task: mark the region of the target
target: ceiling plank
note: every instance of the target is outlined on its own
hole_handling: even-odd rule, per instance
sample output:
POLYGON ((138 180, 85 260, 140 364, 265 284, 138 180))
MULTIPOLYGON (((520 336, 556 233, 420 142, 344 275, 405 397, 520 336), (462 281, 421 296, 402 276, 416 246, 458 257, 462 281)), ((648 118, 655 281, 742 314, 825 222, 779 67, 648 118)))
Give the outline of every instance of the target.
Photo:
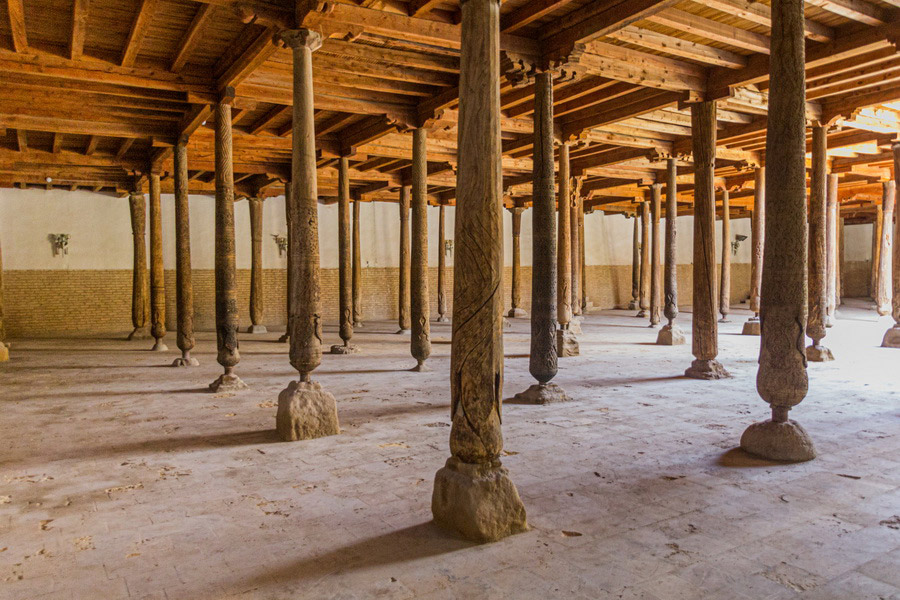
POLYGON ((21 53, 27 51, 28 45, 25 25, 24 4, 24 0, 7 0, 7 12, 12 35, 13 51, 21 53))
POLYGON ((659 33, 651 30, 630 26, 609 35, 609 37, 645 48, 658 51, 708 64, 734 69, 744 68, 748 62, 746 57, 729 51, 689 41, 659 33))
MULTIPOLYGON (((753 0, 703 0, 703 5, 713 8, 730 16, 735 16, 756 24, 764 26, 771 29, 772 25, 770 6, 753 0)), ((827 26, 807 18, 804 22, 805 37, 816 41, 827 42, 834 39, 834 30, 827 26)))
POLYGON ((93 155, 96 150, 98 143, 100 139, 100 136, 90 136, 84 152, 84 156, 89 156, 93 155))
POLYGON ((888 22, 889 18, 881 9, 870 3, 863 0, 804 0, 809 4, 819 7, 827 11, 851 20, 861 22, 871 26, 877 26, 888 22))
POLYGON ((213 14, 213 5, 209 4, 202 4, 199 8, 194 18, 184 36, 179 44, 178 49, 172 62, 169 70, 175 73, 180 72, 190 57, 191 53, 201 38, 201 33, 204 26, 213 14))
POLYGON ((52 154, 58 154, 61 152, 63 139, 63 135, 59 133, 54 133, 52 143, 52 154))
POLYGON ((69 58, 72 60, 78 60, 82 57, 87 24, 89 0, 73 0, 72 21, 72 26, 69 47, 69 58))
POLYGON ((721 43, 753 52, 769 54, 770 41, 767 36, 749 31, 733 26, 678 10, 673 9, 646 17, 648 21, 686 33, 700 36, 721 43))
POLYGON ((261 33, 245 52, 232 63, 219 78, 217 85, 219 90, 237 86, 250 76, 255 69, 261 65, 276 52, 277 47, 273 40, 274 29, 266 29, 261 33))
POLYGON ((412 0, 409 4, 409 17, 419 17, 428 13, 433 9, 440 4, 442 0, 412 0))
POLYGON ((158 0, 142 0, 141 5, 134 19, 124 48, 122 54, 120 65, 124 67, 133 67, 146 33, 155 11, 158 0))
POLYGON ((531 0, 512 12, 501 17, 501 31, 507 33, 512 33, 522 28, 527 26, 533 22, 572 2, 574 0, 531 0))

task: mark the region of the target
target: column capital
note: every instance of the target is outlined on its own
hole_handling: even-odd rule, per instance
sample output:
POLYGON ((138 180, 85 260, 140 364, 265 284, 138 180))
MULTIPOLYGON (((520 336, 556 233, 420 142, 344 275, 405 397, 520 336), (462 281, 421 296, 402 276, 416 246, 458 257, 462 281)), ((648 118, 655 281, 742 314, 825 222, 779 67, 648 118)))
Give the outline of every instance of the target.
POLYGON ((294 49, 302 47, 308 47, 312 53, 320 48, 323 42, 321 34, 315 31, 308 29, 296 29, 294 30, 285 30, 279 33, 278 40, 283 45, 294 49))

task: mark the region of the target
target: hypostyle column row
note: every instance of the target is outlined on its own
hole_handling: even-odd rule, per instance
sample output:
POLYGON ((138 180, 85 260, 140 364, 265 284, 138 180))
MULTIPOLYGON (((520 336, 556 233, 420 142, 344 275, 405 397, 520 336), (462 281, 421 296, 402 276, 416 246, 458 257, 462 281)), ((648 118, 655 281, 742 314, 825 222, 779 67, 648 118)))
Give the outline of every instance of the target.
MULTIPOLYGON (((891 306, 894 325, 886 332, 882 343, 882 347, 900 348, 900 217, 897 217, 893 227, 893 235, 890 245, 892 249, 892 289, 891 306)), ((894 161, 895 192, 896 194, 896 183, 900 178, 900 144, 894 144, 892 148, 894 161)))

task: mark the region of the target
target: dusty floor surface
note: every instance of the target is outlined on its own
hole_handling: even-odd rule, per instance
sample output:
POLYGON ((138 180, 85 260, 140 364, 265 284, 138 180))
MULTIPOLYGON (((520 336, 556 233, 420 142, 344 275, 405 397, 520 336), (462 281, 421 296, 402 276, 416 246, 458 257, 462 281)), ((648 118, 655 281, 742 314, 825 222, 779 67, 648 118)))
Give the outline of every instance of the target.
MULTIPOLYGON (((688 380, 680 376, 691 361, 690 346, 655 347, 656 332, 624 310, 589 315, 580 338, 582 356, 562 360, 557 381, 575 400, 552 406, 504 406, 505 463, 525 502, 532 531, 481 547, 450 537, 430 524, 431 479, 449 455, 449 325, 433 324, 434 354, 430 373, 409 373, 408 337, 393 334, 394 323, 367 323, 354 339, 362 354, 326 357, 315 376, 337 397, 343 434, 307 442, 281 443, 274 436, 275 399, 294 375, 277 332, 242 339, 239 374, 250 387, 237 394, 211 394, 204 389, 218 375, 212 334, 199 335, 199 369, 166 368, 176 354, 173 334, 166 354, 149 353, 150 341, 126 342, 114 339, 14 341, 13 360, 0 368, 0 598, 21 599, 427 598, 824 599, 900 598, 900 351, 877 348, 889 321, 876 321, 873 311, 846 307, 826 339, 838 361, 810 366, 810 396, 791 414, 811 432, 821 456, 811 463, 789 466, 754 461, 735 449, 744 427, 767 416, 767 407, 754 392, 758 338, 738 336, 747 312, 738 310, 720 331, 720 360, 736 377, 718 382, 688 380)), ((506 397, 527 388, 528 321, 516 320, 506 336, 506 397)), ((325 344, 336 343, 335 327, 329 327, 325 344)), ((690 314, 678 318, 688 333, 690 314)))

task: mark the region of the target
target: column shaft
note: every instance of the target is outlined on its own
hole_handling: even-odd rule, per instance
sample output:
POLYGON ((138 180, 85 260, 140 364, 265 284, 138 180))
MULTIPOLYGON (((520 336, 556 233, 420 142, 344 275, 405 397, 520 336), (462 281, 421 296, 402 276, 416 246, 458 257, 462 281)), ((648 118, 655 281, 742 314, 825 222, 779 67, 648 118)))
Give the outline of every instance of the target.
POLYGON ((262 243, 262 222, 263 198, 248 198, 251 235, 251 273, 250 296, 250 310, 251 326, 248 333, 266 333, 266 328, 262 325, 264 306, 263 296, 262 243))
POLYGON ((762 277, 762 268, 765 234, 765 167, 758 167, 755 172, 754 204, 752 216, 751 239, 751 279, 750 310, 754 312, 757 319, 760 311, 760 292, 762 277))
POLYGON ((405 185, 400 188, 399 202, 400 218, 399 278, 399 290, 398 294, 399 304, 398 308, 400 333, 409 333, 411 329, 410 302, 410 245, 409 216, 411 188, 405 185))
POLYGON ((580 197, 580 185, 576 185, 570 190, 571 220, 570 228, 571 234, 571 303, 573 316, 577 316, 582 314, 582 303, 581 278, 582 269, 581 260, 580 229, 579 219, 583 210, 580 197))
POLYGON ((176 246, 176 279, 177 345, 182 353, 182 357, 174 360, 173 366, 198 366, 198 361, 189 355, 195 344, 193 322, 193 297, 190 235, 188 171, 186 141, 180 140, 174 147, 175 226, 176 246))
MULTIPOLYGON (((561 329, 568 329, 572 316, 572 295, 571 284, 572 262, 571 212, 570 199, 571 194, 570 175, 569 145, 565 143, 559 146, 559 194, 556 200, 558 216, 557 223, 558 228, 557 239, 557 318, 561 329)), ((552 103, 550 109, 552 118, 552 103)))
POLYGON ((445 205, 440 203, 439 208, 438 262, 437 285, 437 307, 438 315, 437 322, 446 322, 450 319, 446 316, 447 310, 447 304, 445 291, 446 281, 446 247, 445 224, 445 205))
POLYGON ((162 228, 160 186, 160 177, 158 173, 151 173, 149 177, 150 201, 150 250, 151 334, 155 339, 154 351, 164 351, 168 349, 163 341, 166 331, 166 322, 165 276, 162 252, 162 228))
POLYGON ((147 337, 146 327, 148 315, 148 307, 149 301, 147 296, 148 280, 145 229, 146 231, 146 201, 141 191, 135 191, 130 194, 129 200, 133 238, 133 271, 132 294, 132 316, 133 330, 127 339, 141 339, 147 337))
POLYGON ((649 318, 651 327, 658 327, 660 322, 660 316, 662 300, 661 295, 661 275, 660 252, 661 240, 660 223, 661 201, 661 184, 651 184, 651 199, 650 203, 651 219, 651 240, 650 289, 650 307, 649 318))
POLYGON ((811 347, 807 349, 807 360, 821 361, 830 359, 819 342, 826 336, 825 320, 827 305, 827 296, 826 275, 827 263, 826 240, 827 202, 826 198, 827 182, 826 127, 814 126, 812 130, 812 167, 810 179, 808 253, 808 313, 806 334, 813 340, 811 347))
POLYGON ((351 244, 349 158, 344 156, 339 159, 338 180, 338 227, 339 273, 339 304, 340 318, 339 333, 344 345, 332 346, 332 353, 347 353, 351 347, 350 342, 353 335, 352 268, 351 244))
POLYGON ((292 215, 293 209, 291 191, 292 186, 290 181, 286 181, 284 187, 286 226, 286 241, 287 245, 285 289, 286 312, 285 314, 286 326, 285 333, 279 338, 279 342, 283 343, 289 341, 291 332, 292 306, 291 291, 293 288, 293 266, 294 259, 291 252, 292 244, 292 215))
POLYGON ((826 298, 827 298, 825 323, 827 327, 833 326, 837 302, 837 278, 838 274, 837 255, 837 200, 838 178, 836 174, 829 174, 827 178, 826 205, 826 298))
POLYGON ((879 259, 876 294, 876 309, 879 316, 891 315, 892 291, 892 281, 893 239, 895 200, 895 183, 891 179, 882 183, 882 223, 878 255, 879 259))
POLYGON ((675 158, 668 158, 667 163, 666 204, 665 292, 665 304, 664 313, 668 321, 668 327, 672 327, 678 314, 677 273, 677 214, 678 210, 677 199, 677 166, 675 158))
POLYGON ((877 307, 877 296, 879 285, 878 277, 879 279, 881 259, 880 257, 881 251, 881 241, 883 237, 883 198, 881 203, 876 204, 875 214, 873 222, 873 227, 871 272, 870 295, 873 300, 876 301, 876 309, 877 307))
POLYGON ((2 250, 0 250, 0 363, 9 360, 9 349, 5 344, 6 336, 4 324, 3 301, 3 285, 2 281, 3 277, 2 256, 2 250))
POLYGON ((355 198, 353 204, 352 242, 353 240, 352 255, 352 284, 353 306, 353 320, 356 327, 363 327, 361 305, 362 283, 361 260, 360 229, 360 198, 355 198))
POLYGON ((426 371, 425 362, 431 353, 430 332, 430 317, 428 276, 427 189, 427 131, 420 127, 413 130, 412 185, 412 238, 410 283, 411 281, 411 355, 418 361, 414 371, 426 371))
POLYGON ((521 307, 521 228, 522 214, 525 208, 515 207, 510 210, 512 217, 512 264, 511 287, 511 308, 507 316, 512 318, 517 317, 522 318, 528 315, 521 307))
POLYGON ((722 205, 723 209, 722 224, 721 257, 721 269, 719 293, 719 311, 721 315, 721 322, 728 322, 727 316, 730 312, 731 294, 731 251, 730 196, 729 190, 726 188, 722 190, 722 205))
POLYGON ((640 203, 641 221, 640 271, 640 300, 638 317, 646 317, 650 306, 650 293, 651 277, 650 256, 651 246, 650 235, 651 223, 649 202, 645 200, 640 203))
POLYGON ((631 310, 639 309, 640 299, 640 264, 641 260, 640 245, 640 221, 638 211, 632 216, 633 222, 632 259, 632 298, 628 308, 631 310))

